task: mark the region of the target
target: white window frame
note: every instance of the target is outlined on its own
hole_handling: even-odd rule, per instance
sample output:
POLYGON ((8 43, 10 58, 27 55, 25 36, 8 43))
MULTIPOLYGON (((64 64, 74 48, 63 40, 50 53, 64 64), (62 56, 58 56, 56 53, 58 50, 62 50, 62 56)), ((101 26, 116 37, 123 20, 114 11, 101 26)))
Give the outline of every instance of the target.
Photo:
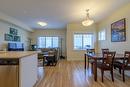
POLYGON ((47 48, 46 45, 46 37, 52 37, 51 39, 52 41, 52 47, 50 48, 58 48, 60 44, 59 45, 59 40, 60 40, 59 36, 39 36, 37 39, 37 44, 38 48, 42 48, 43 47, 39 47, 39 41, 38 41, 40 37, 45 37, 45 47, 43 48, 47 48), (53 37, 57 37, 58 37, 58 47, 53 47, 53 37))
POLYGON ((98 32, 98 40, 101 41, 105 41, 106 39, 106 30, 104 29, 98 32))
POLYGON ((84 33, 80 32, 82 33, 73 33, 73 50, 78 50, 76 51, 81 50, 85 50, 87 49, 83 49, 83 35, 86 34, 91 34, 92 36, 92 44, 91 48, 94 48, 94 34, 92 33, 84 33), (74 35, 76 34, 82 34, 82 49, 75 49, 74 44, 74 35))

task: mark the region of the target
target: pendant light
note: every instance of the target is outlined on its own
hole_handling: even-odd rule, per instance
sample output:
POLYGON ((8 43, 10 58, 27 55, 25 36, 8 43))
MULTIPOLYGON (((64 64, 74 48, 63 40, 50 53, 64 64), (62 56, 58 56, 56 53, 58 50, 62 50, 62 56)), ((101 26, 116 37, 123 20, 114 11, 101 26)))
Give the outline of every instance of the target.
POLYGON ((86 12, 86 20, 82 21, 82 25, 85 26, 89 26, 93 24, 94 22, 94 20, 90 19, 89 14, 89 9, 87 9, 86 12))

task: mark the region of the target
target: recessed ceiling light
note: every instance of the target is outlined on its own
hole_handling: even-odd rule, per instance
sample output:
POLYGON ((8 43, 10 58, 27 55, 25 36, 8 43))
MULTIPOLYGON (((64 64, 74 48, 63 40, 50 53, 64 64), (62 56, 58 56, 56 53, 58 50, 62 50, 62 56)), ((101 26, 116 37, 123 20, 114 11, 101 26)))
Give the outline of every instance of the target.
POLYGON ((44 22, 37 22, 37 24, 39 24, 41 26, 46 26, 48 24, 44 22))

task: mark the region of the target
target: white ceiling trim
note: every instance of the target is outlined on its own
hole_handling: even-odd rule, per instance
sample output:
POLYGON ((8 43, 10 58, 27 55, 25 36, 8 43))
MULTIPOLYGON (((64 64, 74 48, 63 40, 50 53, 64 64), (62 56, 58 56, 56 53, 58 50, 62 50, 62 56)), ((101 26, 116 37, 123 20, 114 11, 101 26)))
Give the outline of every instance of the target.
POLYGON ((23 23, 19 21, 14 18, 7 15, 1 12, 0 13, 0 19, 2 20, 13 24, 26 30, 32 32, 33 30, 29 27, 23 23))

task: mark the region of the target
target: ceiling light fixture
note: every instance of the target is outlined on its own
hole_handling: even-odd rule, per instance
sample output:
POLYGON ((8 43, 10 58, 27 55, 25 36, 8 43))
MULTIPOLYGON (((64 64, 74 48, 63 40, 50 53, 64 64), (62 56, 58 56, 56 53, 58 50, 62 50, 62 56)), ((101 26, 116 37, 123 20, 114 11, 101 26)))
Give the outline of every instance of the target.
POLYGON ((37 22, 37 24, 39 24, 41 26, 46 26, 48 24, 44 22, 37 22))
POLYGON ((87 9, 86 12, 86 21, 85 19, 82 23, 83 26, 89 26, 93 24, 94 22, 94 20, 90 19, 89 14, 89 9, 87 9))

